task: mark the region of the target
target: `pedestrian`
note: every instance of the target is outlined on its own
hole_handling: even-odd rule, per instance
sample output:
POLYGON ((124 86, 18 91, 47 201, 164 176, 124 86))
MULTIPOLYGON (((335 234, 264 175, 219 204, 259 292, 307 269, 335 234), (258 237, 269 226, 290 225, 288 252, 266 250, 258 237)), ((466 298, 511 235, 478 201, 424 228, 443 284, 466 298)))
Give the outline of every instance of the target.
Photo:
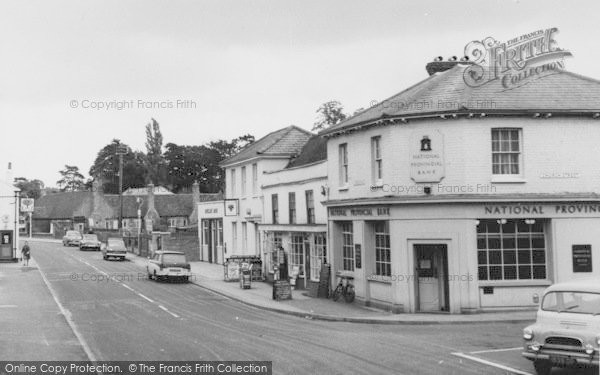
POLYGON ((25 241, 25 243, 22 249, 22 261, 24 266, 28 266, 28 264, 30 257, 30 248, 27 241, 25 241))

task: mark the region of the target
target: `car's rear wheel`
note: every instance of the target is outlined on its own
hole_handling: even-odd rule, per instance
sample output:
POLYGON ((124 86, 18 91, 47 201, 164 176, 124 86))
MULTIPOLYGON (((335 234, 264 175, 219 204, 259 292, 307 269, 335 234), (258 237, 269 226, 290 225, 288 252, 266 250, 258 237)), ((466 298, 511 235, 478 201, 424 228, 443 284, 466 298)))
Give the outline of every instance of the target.
POLYGON ((537 375, 549 375, 551 371, 552 367, 551 363, 547 361, 543 360, 537 360, 535 361, 534 362, 534 367, 536 371, 537 375))

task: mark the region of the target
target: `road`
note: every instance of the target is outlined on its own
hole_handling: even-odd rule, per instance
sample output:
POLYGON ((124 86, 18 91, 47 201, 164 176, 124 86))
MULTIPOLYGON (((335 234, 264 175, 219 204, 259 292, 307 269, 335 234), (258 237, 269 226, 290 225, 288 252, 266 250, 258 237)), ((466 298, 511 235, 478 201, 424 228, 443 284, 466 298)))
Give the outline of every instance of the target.
MULTIPOLYGON (((460 353, 493 361, 498 358, 504 365, 527 372, 533 372, 531 364, 520 356, 519 346, 522 324, 426 325, 420 326, 363 324, 309 320, 256 309, 219 295, 193 284, 158 283, 146 279, 143 269, 129 261, 103 261, 100 252, 83 252, 75 248, 65 248, 60 244, 35 242, 32 251, 36 266, 26 272, 16 266, 0 268, 4 290, 18 288, 19 293, 0 293, 0 306, 9 303, 11 307, 0 308, 0 323, 9 334, 0 338, 0 360, 31 359, 153 360, 272 360, 274 374, 503 374, 511 372, 456 355, 460 353), (34 315, 33 322, 42 323, 46 342, 27 343, 27 334, 22 336, 15 314, 22 315, 24 311, 34 315), (61 315, 61 307, 67 319, 61 315)), ((24 322, 31 329, 31 323, 24 322)))

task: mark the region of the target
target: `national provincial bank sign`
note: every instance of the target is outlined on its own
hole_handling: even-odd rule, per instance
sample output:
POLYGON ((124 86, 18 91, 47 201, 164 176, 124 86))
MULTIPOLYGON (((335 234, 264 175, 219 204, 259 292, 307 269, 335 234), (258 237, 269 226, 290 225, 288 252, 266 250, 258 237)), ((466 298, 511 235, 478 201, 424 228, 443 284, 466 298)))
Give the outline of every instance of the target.
POLYGON ((500 218, 505 217, 557 217, 594 216, 592 217, 600 216, 600 203, 585 203, 572 202, 568 203, 540 204, 492 204, 484 206, 484 215, 491 216, 500 218))
POLYGON ((411 179, 418 183, 436 183, 441 181, 445 175, 444 152, 444 143, 443 136, 438 130, 417 130, 411 134, 410 141, 410 145, 409 166, 411 179))

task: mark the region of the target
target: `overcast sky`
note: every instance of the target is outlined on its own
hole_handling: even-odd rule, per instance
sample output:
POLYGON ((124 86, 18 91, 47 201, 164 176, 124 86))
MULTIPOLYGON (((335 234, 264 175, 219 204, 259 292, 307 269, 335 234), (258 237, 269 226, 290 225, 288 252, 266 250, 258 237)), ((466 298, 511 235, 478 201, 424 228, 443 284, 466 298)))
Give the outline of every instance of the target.
POLYGON ((159 122, 166 143, 197 145, 221 138, 230 139, 249 132, 257 137, 291 124, 311 129, 319 104, 334 99, 341 102, 348 113, 390 96, 427 77, 424 65, 436 56, 462 56, 466 43, 492 36, 502 42, 539 29, 558 27, 557 45, 574 53, 566 63, 567 69, 599 80, 600 1, 596 0, 580 1, 475 0, 471 1, 222 1, 121 1, 4 1, 0 1, 0 122, 2 131, 0 151, 2 170, 12 160, 15 176, 43 179, 47 186, 54 186, 65 163, 78 166, 86 176, 98 150, 116 137, 139 151, 144 149, 144 126, 153 117, 159 122), (89 108, 99 101, 128 106, 120 110, 89 108), (177 108, 177 100, 195 102, 195 108, 177 108), (173 108, 143 108, 155 100, 173 108))

